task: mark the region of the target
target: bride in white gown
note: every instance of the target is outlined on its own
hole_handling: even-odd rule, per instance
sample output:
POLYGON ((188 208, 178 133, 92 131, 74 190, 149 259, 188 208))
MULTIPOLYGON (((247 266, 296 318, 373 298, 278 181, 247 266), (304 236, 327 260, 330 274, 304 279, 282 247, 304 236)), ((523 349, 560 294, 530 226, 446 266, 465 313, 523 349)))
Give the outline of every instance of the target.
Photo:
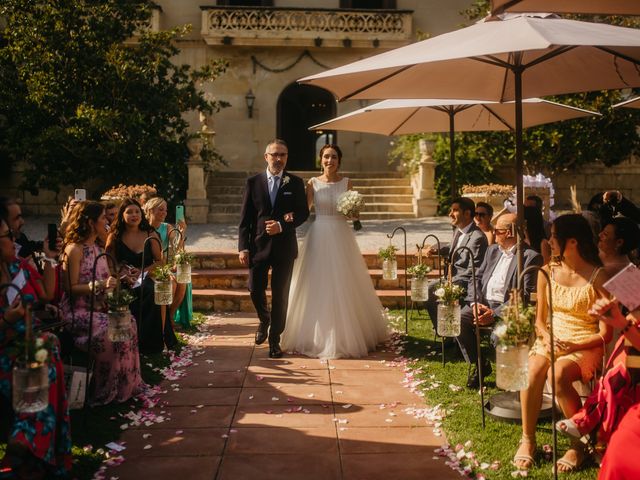
POLYGON ((285 350, 298 352, 312 357, 329 358, 362 357, 388 336, 388 327, 366 266, 352 230, 343 216, 336 211, 336 204, 339 196, 351 188, 351 180, 338 174, 342 153, 336 145, 325 145, 320 152, 323 175, 310 179, 307 185, 307 198, 310 206, 315 203, 315 219, 307 233, 294 266, 287 318, 286 328, 282 337, 282 345, 285 350))

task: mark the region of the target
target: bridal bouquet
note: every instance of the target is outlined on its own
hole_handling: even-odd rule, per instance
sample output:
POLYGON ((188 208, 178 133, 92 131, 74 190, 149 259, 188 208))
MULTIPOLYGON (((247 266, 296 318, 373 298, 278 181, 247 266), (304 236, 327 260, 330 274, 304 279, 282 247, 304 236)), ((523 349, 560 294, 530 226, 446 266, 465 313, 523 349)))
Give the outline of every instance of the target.
POLYGON ((364 199, 360 193, 353 190, 349 190, 339 196, 336 207, 338 212, 348 218, 356 218, 353 222, 353 228, 357 231, 362 229, 362 225, 358 218, 365 205, 364 199))

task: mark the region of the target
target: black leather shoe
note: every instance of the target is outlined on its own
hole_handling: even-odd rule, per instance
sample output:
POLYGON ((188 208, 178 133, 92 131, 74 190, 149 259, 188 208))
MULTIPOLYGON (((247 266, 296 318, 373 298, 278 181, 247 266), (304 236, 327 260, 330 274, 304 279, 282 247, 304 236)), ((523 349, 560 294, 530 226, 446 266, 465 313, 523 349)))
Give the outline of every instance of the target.
MULTIPOLYGON (((467 388, 474 389, 479 389, 480 383, 479 375, 478 374, 477 365, 474 365, 472 372, 468 379, 467 384, 467 388)), ((492 373, 492 367, 490 362, 487 362, 483 365, 482 372, 483 379, 492 373)))
POLYGON ((283 353, 279 345, 275 344, 271 345, 270 346, 269 353, 269 357, 272 358, 282 358, 283 354, 283 353))
POLYGON ((268 326, 267 324, 263 324, 261 323, 258 328, 255 335, 255 343, 256 345, 260 345, 264 343, 267 339, 268 337, 268 326))

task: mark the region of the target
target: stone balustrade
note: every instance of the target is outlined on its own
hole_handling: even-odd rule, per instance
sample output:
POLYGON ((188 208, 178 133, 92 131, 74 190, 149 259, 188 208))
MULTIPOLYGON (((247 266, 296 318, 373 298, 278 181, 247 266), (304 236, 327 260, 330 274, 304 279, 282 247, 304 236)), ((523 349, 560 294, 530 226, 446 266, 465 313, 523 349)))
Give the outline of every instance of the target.
POLYGON ((267 7, 224 7, 204 6, 202 10, 202 36, 209 45, 276 46, 376 48, 394 48, 410 43, 412 31, 412 11, 402 10, 364 10, 281 8, 267 7))

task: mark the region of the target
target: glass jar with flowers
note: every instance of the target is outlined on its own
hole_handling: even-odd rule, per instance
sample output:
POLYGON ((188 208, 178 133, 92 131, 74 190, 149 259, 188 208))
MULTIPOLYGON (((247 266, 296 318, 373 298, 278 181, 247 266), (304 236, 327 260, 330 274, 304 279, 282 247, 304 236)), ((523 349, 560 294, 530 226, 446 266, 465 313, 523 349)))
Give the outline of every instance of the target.
POLYGON ((382 260, 382 276, 383 280, 397 280, 397 264, 396 253, 398 250, 398 248, 390 244, 388 247, 380 248, 378 253, 378 257, 382 260))
POLYGON ((503 309, 501 313, 501 319, 494 329, 493 334, 497 340, 496 357, 496 385, 500 388, 510 391, 518 391, 528 388, 528 357, 530 345, 533 339, 535 315, 536 315, 535 306, 524 306, 519 298, 517 291, 512 291, 509 303, 503 309))
POLYGON ((154 281, 154 300, 156 305, 170 305, 173 300, 173 294, 171 282, 171 266, 166 264, 162 265, 159 265, 154 268, 152 274, 154 281))
POLYGON ((108 293, 105 298, 108 308, 108 327, 107 331, 110 342, 125 342, 131 339, 131 314, 129 306, 135 299, 135 295, 128 289, 118 288, 113 291, 108 293))
POLYGON ((418 254, 418 263, 412 266, 407 269, 407 274, 411 276, 411 300, 414 302, 425 302, 428 298, 428 283, 427 274, 431 272, 431 268, 422 262, 422 250, 419 245, 416 245, 418 254))
POLYGON ((437 316, 437 334, 443 337, 454 337, 459 335, 461 330, 461 318, 460 299, 464 296, 465 292, 462 287, 449 281, 446 281, 439 284, 435 292, 436 297, 438 297, 437 316))
POLYGON ((30 323, 27 322, 25 341, 22 346, 23 354, 19 355, 14 365, 12 373, 12 405, 15 412, 20 413, 34 413, 44 410, 49 405, 49 368, 48 364, 49 352, 52 347, 49 337, 43 337, 39 336, 34 338, 30 323))
POLYGON ((191 265, 193 261, 194 257, 192 254, 188 253, 184 250, 180 250, 174 255, 174 260, 176 267, 176 279, 177 283, 184 284, 191 283, 191 265))

